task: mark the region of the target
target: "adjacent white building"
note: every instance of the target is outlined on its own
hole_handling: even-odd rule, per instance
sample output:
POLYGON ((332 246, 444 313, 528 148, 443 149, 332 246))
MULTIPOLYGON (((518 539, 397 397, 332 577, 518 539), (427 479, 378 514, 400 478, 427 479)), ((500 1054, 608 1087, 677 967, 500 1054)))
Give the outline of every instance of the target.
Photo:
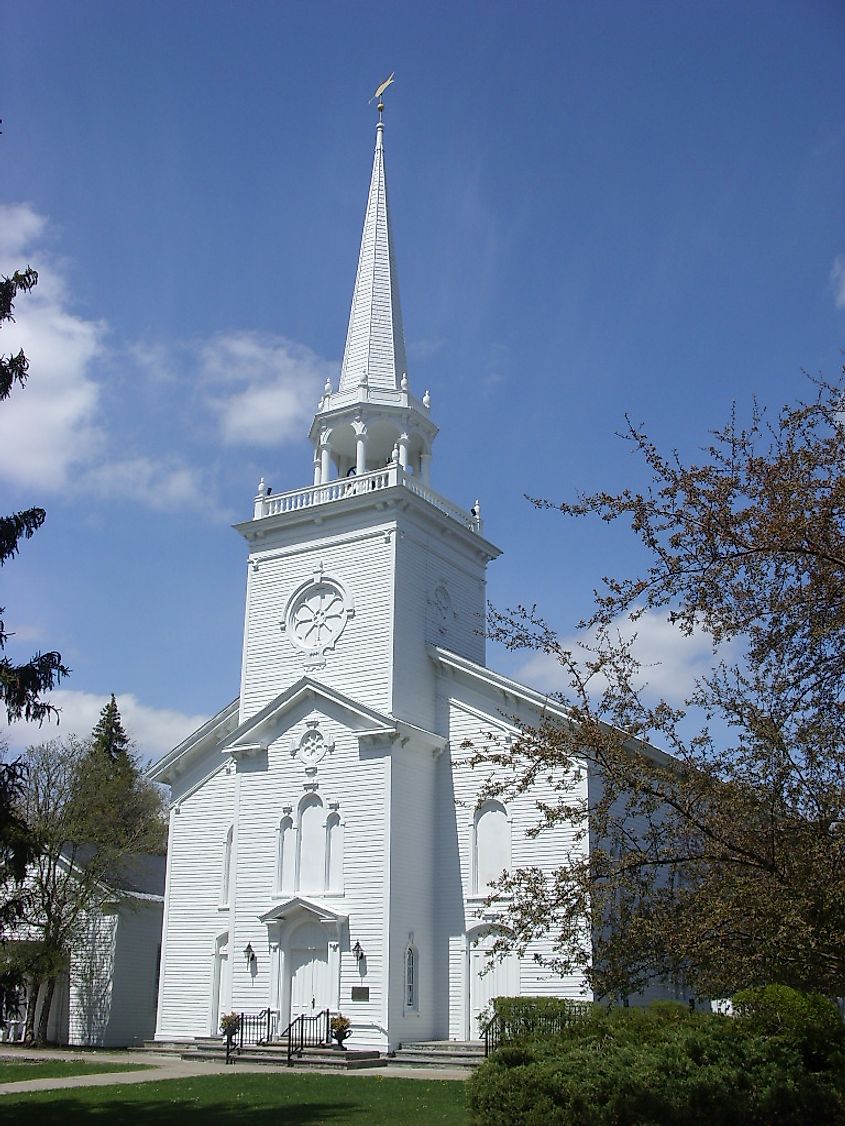
POLYGON ((499 925, 499 912, 485 906, 488 885, 505 867, 527 865, 556 868, 571 842, 565 827, 531 840, 527 834, 540 792, 509 805, 480 798, 485 775, 461 765, 468 744, 513 738, 512 718, 535 721, 548 700, 485 667, 485 573, 500 551, 485 536, 477 502, 465 510, 433 489, 433 444, 437 433, 427 389, 419 398, 409 383, 388 207, 381 114, 344 356, 337 387, 327 383, 310 433, 315 455, 303 487, 275 495, 261 482, 251 518, 236 526, 248 545, 248 571, 240 696, 154 766, 150 777, 171 787, 172 802, 156 1037, 169 1039, 216 1033, 221 1012, 271 1010, 280 1032, 295 1016, 328 1008, 351 1017, 357 1047, 392 1048, 404 1040, 477 1037, 477 1015, 492 995, 504 994, 584 996, 583 980, 549 976, 531 956, 507 959, 485 973, 485 952, 499 925))

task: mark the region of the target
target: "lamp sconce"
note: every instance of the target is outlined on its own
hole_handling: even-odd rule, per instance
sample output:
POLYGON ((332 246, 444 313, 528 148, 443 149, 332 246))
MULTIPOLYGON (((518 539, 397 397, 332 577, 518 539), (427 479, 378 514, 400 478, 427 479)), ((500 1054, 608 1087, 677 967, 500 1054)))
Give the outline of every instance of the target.
POLYGON ((365 953, 363 949, 360 944, 357 940, 354 946, 351 951, 356 960, 359 964, 365 957, 365 953))
POLYGON ((257 957, 249 941, 243 952, 245 957, 246 963, 248 969, 257 961, 257 957))

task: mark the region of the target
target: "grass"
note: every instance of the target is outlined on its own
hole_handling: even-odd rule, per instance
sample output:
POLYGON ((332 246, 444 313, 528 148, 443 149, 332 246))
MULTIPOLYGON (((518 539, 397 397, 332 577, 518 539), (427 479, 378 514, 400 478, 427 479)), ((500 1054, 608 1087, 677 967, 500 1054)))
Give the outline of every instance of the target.
POLYGON ((120 1086, 82 1088, 0 1095, 0 1124, 19 1126, 67 1126, 118 1122, 123 1126, 227 1126, 242 1122, 254 1126, 425 1126, 432 1124, 467 1126, 463 1081, 400 1079, 380 1076, 316 1075, 277 1071, 267 1074, 232 1073, 120 1086))
POLYGON ((61 1078, 67 1076, 100 1073, 148 1070, 150 1065, 146 1064, 118 1063, 99 1063, 83 1061, 47 1060, 42 1061, 16 1061, 0 1060, 0 1084, 43 1078, 61 1078))

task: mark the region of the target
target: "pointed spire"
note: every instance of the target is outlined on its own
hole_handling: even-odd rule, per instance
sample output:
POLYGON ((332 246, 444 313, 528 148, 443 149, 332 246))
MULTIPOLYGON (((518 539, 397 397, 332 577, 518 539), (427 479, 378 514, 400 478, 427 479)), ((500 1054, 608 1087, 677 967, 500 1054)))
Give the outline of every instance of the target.
POLYGON ((407 365, 392 235, 389 218, 384 162, 382 104, 379 100, 375 153, 339 387, 339 391, 352 390, 361 385, 363 376, 371 388, 397 390, 407 365))

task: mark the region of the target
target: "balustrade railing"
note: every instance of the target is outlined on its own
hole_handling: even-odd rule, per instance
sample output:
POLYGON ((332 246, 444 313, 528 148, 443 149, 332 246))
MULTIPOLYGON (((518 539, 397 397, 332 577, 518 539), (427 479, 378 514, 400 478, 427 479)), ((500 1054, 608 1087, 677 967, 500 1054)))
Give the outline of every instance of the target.
POLYGON ((320 485, 315 485, 275 495, 259 495, 255 498, 254 518, 259 519, 303 510, 394 487, 404 487, 462 525, 475 532, 480 532, 482 527, 479 513, 475 510, 468 512, 439 494, 419 479, 409 474, 396 462, 384 468, 363 475, 337 479, 320 485))

